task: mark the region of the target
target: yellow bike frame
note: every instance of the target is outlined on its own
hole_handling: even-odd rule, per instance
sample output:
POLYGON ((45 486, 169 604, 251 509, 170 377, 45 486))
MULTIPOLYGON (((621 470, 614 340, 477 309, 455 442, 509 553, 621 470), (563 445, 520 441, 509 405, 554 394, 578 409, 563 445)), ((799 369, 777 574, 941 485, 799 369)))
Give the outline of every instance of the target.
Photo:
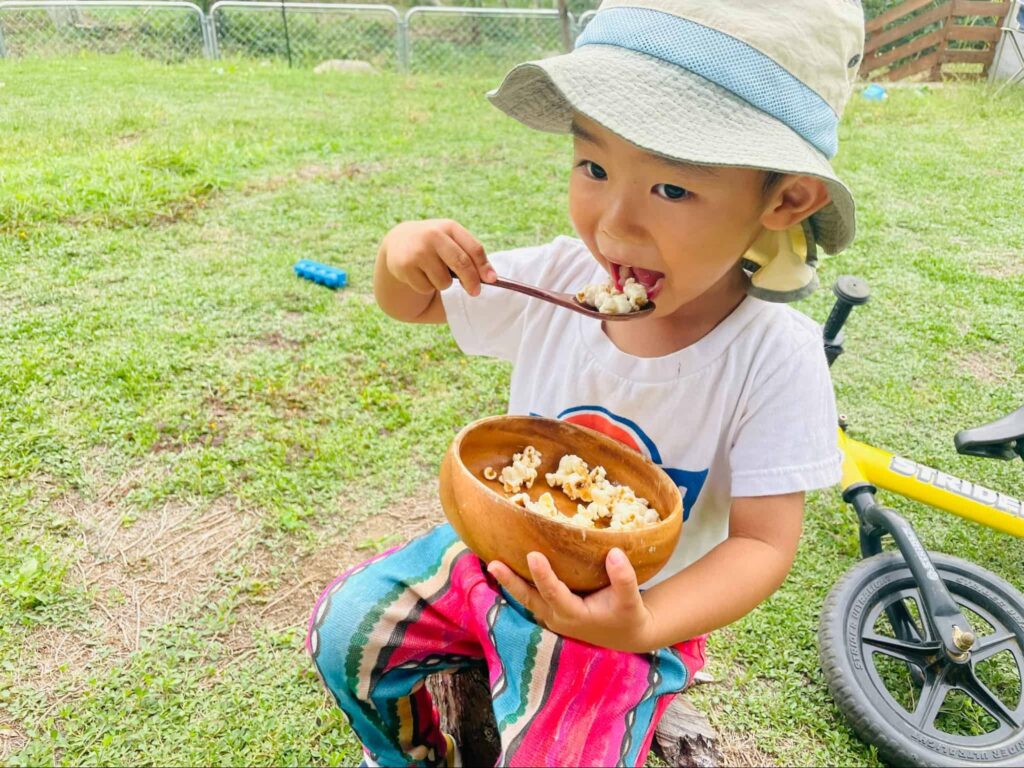
POLYGON ((866 483, 952 513, 994 529, 1024 538, 1024 501, 939 471, 850 438, 843 429, 839 429, 839 446, 843 455, 843 470, 842 487, 844 492, 853 485, 866 483))

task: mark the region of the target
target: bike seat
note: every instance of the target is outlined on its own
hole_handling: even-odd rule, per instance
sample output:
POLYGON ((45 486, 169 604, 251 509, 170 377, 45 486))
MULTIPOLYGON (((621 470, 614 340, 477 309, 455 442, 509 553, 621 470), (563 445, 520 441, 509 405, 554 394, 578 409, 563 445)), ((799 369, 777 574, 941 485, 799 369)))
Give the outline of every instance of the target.
POLYGON ((1024 459, 1024 407, 1015 411, 993 422, 977 427, 959 431, 955 436, 954 441, 957 451, 962 454, 993 458, 1012 459, 1019 454, 1024 459))

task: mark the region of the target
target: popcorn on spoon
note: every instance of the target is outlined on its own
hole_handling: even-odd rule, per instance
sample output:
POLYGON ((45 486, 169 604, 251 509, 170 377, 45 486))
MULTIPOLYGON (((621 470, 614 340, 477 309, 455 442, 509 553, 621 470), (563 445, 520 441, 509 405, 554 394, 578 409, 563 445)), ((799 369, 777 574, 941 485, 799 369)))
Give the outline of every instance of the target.
MULTIPOLYGON (((646 299, 646 289, 639 285, 640 289, 644 290, 645 304, 638 308, 625 313, 612 314, 608 312, 602 312, 598 308, 588 305, 578 297, 593 286, 589 285, 575 295, 549 290, 504 278, 498 278, 493 282, 483 284, 515 291, 577 312, 592 318, 613 321, 638 319, 646 316, 653 312, 655 308, 654 302, 646 299)), ((449 270, 452 278, 459 279, 453 271, 449 270)), ((614 291, 614 287, 606 284, 604 288, 614 291)))

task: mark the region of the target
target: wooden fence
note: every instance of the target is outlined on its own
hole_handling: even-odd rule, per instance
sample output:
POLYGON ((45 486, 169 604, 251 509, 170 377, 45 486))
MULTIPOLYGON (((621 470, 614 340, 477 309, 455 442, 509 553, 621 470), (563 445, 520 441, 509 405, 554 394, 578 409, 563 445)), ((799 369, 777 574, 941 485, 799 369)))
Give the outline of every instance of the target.
POLYGON ((1000 27, 1009 11, 1010 2, 990 2, 975 0, 950 0, 939 3, 934 0, 904 0, 906 1, 867 22, 865 48, 860 74, 863 78, 896 80, 927 72, 926 80, 939 81, 943 76, 943 66, 947 64, 980 64, 981 68, 957 68, 956 75, 962 77, 983 77, 993 61, 995 47, 1000 35, 1000 27))

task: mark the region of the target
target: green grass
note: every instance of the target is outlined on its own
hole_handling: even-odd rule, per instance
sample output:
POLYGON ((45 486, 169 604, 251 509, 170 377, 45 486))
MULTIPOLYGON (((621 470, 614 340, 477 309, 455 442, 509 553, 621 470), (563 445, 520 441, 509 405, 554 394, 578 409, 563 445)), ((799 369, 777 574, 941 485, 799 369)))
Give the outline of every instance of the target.
MULTIPOLYGON (((366 539, 361 523, 431 480, 455 429, 504 407, 509 370, 502 364, 462 357, 444 328, 407 327, 386 319, 372 303, 371 269, 378 239, 394 223, 412 217, 447 216, 460 220, 491 249, 534 243, 570 231, 564 201, 570 150, 564 138, 531 133, 491 108, 482 96, 496 78, 330 76, 247 63, 200 62, 166 67, 134 59, 80 59, 0 64, 0 591, 0 742, 12 764, 352 764, 358 747, 340 716, 328 706, 301 648, 303 627, 253 623, 253 607, 290 589, 309 553, 366 539), (226 499, 246 516, 234 549, 170 618, 142 627, 138 649, 116 653, 106 641, 101 609, 118 616, 125 587, 90 586, 75 575, 95 546, 75 509, 111 516, 126 538, 178 504, 201 515, 226 499), (339 265, 349 271, 350 287, 335 294, 292 276, 290 266, 303 256, 339 265)), ((839 169, 859 197, 861 234, 850 251, 823 262, 822 280, 852 272, 870 280, 875 296, 848 324, 848 351, 833 373, 854 436, 1020 497, 1021 466, 957 457, 952 432, 996 417, 1024 404, 1024 341, 1018 331, 1024 292, 1020 127, 1024 100, 1019 92, 995 100, 979 85, 928 91, 896 90, 881 104, 855 98, 843 123, 839 169)), ((877 759, 847 728, 832 705, 816 660, 817 613, 829 586, 857 559, 856 527, 834 491, 810 500, 804 543, 790 580, 766 605, 712 638, 710 669, 722 682, 693 694, 721 729, 752 735, 758 747, 782 763, 865 764, 877 759)), ((1024 587, 1024 543, 895 499, 929 547, 971 559, 1024 587)), ((801 308, 822 320, 831 298, 822 290, 801 308)))

